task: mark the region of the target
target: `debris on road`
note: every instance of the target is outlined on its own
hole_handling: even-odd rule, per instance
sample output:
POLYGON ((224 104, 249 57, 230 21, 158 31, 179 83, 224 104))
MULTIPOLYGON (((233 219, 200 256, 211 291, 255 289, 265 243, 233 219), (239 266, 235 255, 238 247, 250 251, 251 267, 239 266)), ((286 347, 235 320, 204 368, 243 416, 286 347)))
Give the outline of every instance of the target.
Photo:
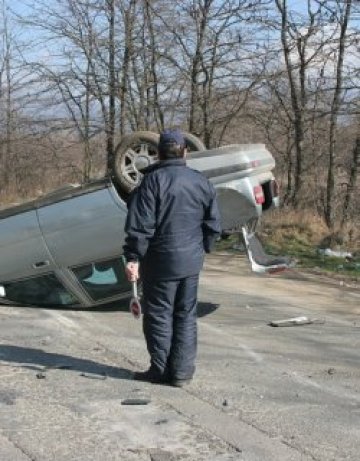
MULTIPOLYGON (((45 366, 40 368, 41 372, 40 370, 36 375, 36 378, 39 379, 46 379, 46 372, 50 370, 58 369, 61 370, 65 370, 72 369, 72 366, 64 364, 60 364, 56 365, 51 365, 45 366)), ((36 368, 39 369, 39 367, 36 368)))
POLYGON ((46 374, 42 373, 43 372, 39 372, 36 374, 36 378, 39 379, 44 379, 46 378, 46 374))
POLYGON ((305 316, 301 316, 293 318, 292 318, 275 321, 270 321, 268 325, 271 326, 276 327, 297 326, 309 324, 321 324, 325 323, 325 319, 319 319, 317 318, 311 319, 305 316))
POLYGON ((81 374, 80 372, 80 376, 85 377, 90 379, 94 379, 103 380, 107 379, 107 375, 105 374, 91 374, 82 372, 81 374))
POLYGON ((339 258, 343 258, 348 260, 352 260, 353 259, 353 255, 351 252, 345 251, 341 251, 333 250, 329 248, 324 248, 326 249, 320 249, 319 248, 318 253, 323 255, 325 256, 339 258))
POLYGON ((125 399, 120 403, 123 405, 146 405, 150 403, 152 399, 148 398, 127 398, 129 399, 125 399))
POLYGON ((169 422, 169 420, 165 418, 166 419, 161 419, 155 422, 154 424, 156 425, 160 425, 165 424, 169 422))
POLYGON ((335 368, 332 367, 328 369, 327 372, 330 376, 331 375, 335 374, 335 370, 336 372, 335 368))
POLYGON ((174 461, 180 459, 180 457, 178 457, 172 453, 168 451, 165 451, 161 449, 153 449, 149 451, 150 461, 174 461))

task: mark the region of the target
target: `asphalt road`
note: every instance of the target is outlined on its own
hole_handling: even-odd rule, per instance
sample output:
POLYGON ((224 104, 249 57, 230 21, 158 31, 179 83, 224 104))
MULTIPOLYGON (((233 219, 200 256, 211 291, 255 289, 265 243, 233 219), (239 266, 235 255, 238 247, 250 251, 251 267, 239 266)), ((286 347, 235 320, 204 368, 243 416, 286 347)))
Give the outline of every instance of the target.
POLYGON ((0 306, 0 461, 108 461, 112 460, 167 461, 238 460, 251 461, 360 460, 360 291, 296 272, 274 277, 259 277, 251 275, 244 258, 219 255, 208 258, 201 280, 199 311, 199 353, 196 377, 189 387, 182 389, 131 381, 132 371, 146 368, 148 359, 139 321, 132 319, 125 305, 114 308, 91 310, 64 310, 0 306), (268 321, 301 315, 321 319, 324 323, 292 327, 275 328, 268 325, 268 321), (136 399, 144 405, 123 405, 125 399, 136 399))

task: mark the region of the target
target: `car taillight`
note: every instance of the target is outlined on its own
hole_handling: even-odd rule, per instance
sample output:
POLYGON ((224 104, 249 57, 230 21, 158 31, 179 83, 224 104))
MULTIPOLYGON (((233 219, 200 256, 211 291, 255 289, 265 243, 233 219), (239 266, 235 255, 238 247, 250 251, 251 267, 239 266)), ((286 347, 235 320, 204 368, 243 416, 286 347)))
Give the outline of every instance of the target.
POLYGON ((257 204, 263 204, 265 201, 265 197, 263 191, 262 186, 258 185, 253 188, 254 195, 256 203, 257 204))

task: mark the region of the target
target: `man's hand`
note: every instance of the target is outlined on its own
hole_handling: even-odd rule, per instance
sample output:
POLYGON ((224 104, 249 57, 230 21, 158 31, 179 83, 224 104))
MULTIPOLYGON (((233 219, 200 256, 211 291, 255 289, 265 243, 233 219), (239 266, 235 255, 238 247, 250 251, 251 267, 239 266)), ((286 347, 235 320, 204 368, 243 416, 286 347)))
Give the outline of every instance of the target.
POLYGON ((139 263, 137 262, 129 262, 126 264, 125 271, 125 272, 129 282, 133 282, 138 280, 139 278, 139 263))

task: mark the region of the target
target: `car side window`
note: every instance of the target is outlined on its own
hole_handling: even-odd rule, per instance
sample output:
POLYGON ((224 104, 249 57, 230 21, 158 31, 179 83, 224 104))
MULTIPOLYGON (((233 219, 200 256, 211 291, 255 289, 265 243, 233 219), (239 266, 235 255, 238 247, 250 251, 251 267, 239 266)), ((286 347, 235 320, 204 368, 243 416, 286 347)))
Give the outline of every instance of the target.
POLYGON ((95 301, 112 297, 122 293, 129 292, 131 288, 130 284, 127 280, 124 269, 124 265, 121 258, 119 257, 110 260, 94 262, 73 268, 72 269, 78 280, 82 286, 87 292, 91 298, 95 301))
POLYGON ((42 306, 60 306, 75 305, 79 303, 77 299, 66 289, 54 274, 48 274, 39 276, 17 281, 5 283, 3 284, 5 291, 5 299, 21 304, 28 304, 42 306))

